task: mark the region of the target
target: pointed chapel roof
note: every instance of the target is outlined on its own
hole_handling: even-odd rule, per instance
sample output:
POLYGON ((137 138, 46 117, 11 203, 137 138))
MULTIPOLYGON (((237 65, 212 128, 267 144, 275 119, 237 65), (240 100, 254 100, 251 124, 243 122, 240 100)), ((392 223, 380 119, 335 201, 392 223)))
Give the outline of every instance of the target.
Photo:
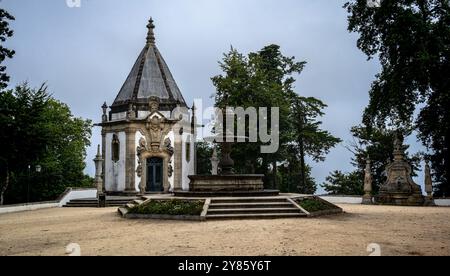
POLYGON ((167 65, 155 44, 155 38, 154 31, 155 27, 153 19, 151 17, 147 26, 148 30, 147 41, 145 47, 141 52, 125 82, 111 107, 133 104, 148 104, 151 99, 157 98, 162 104, 171 105, 177 105, 186 106, 185 101, 167 65))

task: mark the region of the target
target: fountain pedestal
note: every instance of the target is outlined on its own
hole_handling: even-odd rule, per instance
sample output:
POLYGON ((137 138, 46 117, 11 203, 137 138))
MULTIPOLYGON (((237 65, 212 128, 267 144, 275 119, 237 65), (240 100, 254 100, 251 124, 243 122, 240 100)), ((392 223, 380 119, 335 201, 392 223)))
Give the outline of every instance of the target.
POLYGON ((194 192, 226 192, 249 191, 260 191, 264 190, 264 175, 216 175, 212 176, 189 176, 190 181, 190 190, 194 192))

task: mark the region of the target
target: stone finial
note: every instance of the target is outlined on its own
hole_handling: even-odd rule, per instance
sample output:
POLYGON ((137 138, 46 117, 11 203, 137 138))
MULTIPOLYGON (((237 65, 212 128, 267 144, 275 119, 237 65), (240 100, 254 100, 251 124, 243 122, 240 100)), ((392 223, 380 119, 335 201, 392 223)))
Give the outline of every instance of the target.
POLYGON ((151 17, 147 26, 148 29, 147 42, 148 45, 155 45, 155 37, 154 30, 155 28, 154 21, 151 17))
POLYGON ((219 160, 217 152, 217 149, 214 147, 212 158, 210 159, 212 167, 211 175, 218 175, 219 160))
POLYGON ((432 181, 431 170, 428 159, 425 164, 425 187, 427 195, 430 198, 432 198, 433 194, 433 186, 432 181))
POLYGON ((103 157, 101 153, 101 147, 102 146, 98 145, 97 152, 97 154, 94 160, 93 160, 95 164, 95 185, 97 189, 97 194, 99 197, 102 193, 103 195, 103 178, 102 180, 103 173, 103 169, 102 171, 104 161, 103 157))
POLYGON ((105 101, 102 107, 103 112, 102 119, 103 122, 107 122, 108 120, 107 112, 108 106, 106 102, 105 101))
POLYGON ((364 172, 365 172, 364 183, 364 191, 363 204, 371 204, 373 203, 372 198, 372 187, 373 179, 372 174, 371 161, 369 155, 366 160, 366 166, 364 172))

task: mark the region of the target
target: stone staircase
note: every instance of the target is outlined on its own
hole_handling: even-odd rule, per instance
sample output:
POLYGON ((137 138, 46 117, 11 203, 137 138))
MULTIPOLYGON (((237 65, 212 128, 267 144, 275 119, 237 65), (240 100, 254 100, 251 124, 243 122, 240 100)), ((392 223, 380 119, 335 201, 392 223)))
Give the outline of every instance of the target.
MULTIPOLYGON (((73 208, 97 208, 98 206, 98 200, 95 198, 89 198, 87 199, 80 199, 72 200, 65 205, 64 206, 64 207, 73 208)), ((108 197, 106 201, 106 207, 122 207, 136 199, 137 198, 117 197, 108 197)))
POLYGON ((254 197, 252 198, 224 198, 216 199, 212 198, 209 207, 206 218, 208 220, 233 219, 263 219, 286 218, 290 218, 307 217, 306 213, 302 212, 299 208, 286 198, 280 197, 254 197))

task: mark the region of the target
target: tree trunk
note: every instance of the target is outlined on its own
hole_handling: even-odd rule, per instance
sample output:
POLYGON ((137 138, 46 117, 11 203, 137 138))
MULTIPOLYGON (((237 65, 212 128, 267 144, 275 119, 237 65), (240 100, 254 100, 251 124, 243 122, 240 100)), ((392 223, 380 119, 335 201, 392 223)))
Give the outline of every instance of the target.
POLYGON ((9 169, 7 164, 6 166, 6 176, 5 183, 0 192, 0 206, 3 206, 4 204, 4 195, 6 192, 8 188, 10 179, 10 174, 9 169))

